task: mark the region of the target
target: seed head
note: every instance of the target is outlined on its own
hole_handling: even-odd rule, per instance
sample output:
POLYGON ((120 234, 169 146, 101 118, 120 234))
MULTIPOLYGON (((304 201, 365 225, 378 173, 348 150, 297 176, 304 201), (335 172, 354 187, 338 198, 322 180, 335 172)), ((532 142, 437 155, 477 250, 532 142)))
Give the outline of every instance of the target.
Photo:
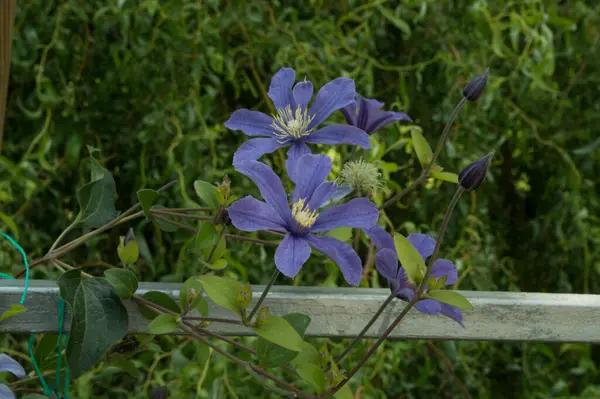
POLYGON ((374 191, 382 186, 381 178, 381 174, 376 166, 361 159, 357 161, 350 161, 345 164, 337 180, 338 185, 348 185, 357 191, 366 193, 374 191))

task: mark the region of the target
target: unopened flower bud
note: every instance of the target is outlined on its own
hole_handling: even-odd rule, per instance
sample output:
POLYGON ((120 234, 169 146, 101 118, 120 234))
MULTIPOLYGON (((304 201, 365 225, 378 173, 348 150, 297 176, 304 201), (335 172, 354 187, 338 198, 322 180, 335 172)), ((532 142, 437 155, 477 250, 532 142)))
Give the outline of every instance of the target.
POLYGON ((132 228, 129 228, 129 229, 124 239, 123 244, 125 247, 129 242, 134 241, 135 241, 135 237, 134 232, 132 228))
POLYGON ((480 97, 484 90, 486 86, 488 77, 489 68, 486 68, 485 72, 481 75, 474 78, 467 84, 463 90, 463 96, 469 101, 476 101, 480 97))
POLYGON ((337 182, 340 185, 348 185, 353 189, 360 193, 369 193, 374 191, 378 188, 382 186, 381 178, 381 174, 375 165, 360 159, 361 160, 348 162, 344 165, 337 182))
POLYGON ((493 156, 495 151, 493 151, 488 154, 480 159, 472 163, 467 166, 459 173, 458 180, 459 183, 465 190, 470 191, 474 190, 479 187, 484 180, 486 175, 493 156))

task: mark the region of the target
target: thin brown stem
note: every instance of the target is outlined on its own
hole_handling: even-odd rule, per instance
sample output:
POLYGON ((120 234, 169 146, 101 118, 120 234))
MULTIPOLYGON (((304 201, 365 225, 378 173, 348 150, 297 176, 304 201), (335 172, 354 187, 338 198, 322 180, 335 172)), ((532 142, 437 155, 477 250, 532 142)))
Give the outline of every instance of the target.
POLYGON ((226 239, 228 238, 237 240, 244 241, 257 244, 273 246, 278 246, 280 242, 266 240, 258 239, 244 236, 232 234, 223 234, 226 239))
POLYGON ((208 221, 213 220, 213 218, 209 216, 201 216, 186 214, 187 213, 174 212, 170 210, 164 209, 153 209, 152 208, 151 213, 156 214, 165 215, 187 219, 194 220, 208 221))
POLYGON ((212 322, 223 323, 228 324, 243 325, 243 323, 239 320, 227 319, 223 319, 211 317, 205 317, 187 316, 183 316, 182 319, 186 321, 212 322))
POLYGON ((247 319, 248 322, 251 322, 254 316, 257 312, 265 299, 271 287, 272 287, 280 273, 278 269, 276 267, 263 291, 261 294, 261 296, 256 304, 250 313, 247 319))
POLYGON ((166 210, 176 212, 191 212, 195 211, 204 212, 209 212, 213 210, 212 208, 206 207, 190 207, 186 208, 168 208, 163 210, 166 210))
POLYGON ((198 233, 198 229, 192 227, 179 222, 177 222, 155 213, 153 213, 153 217, 157 218, 159 220, 163 221, 163 222, 171 224, 180 228, 191 232, 198 233))

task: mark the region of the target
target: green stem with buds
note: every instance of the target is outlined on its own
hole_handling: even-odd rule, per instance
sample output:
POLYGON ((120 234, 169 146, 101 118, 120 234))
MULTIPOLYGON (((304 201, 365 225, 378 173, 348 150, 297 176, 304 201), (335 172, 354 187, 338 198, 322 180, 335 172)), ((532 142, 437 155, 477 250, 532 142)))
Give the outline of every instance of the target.
POLYGON ((450 131, 451 126, 461 110, 467 102, 467 100, 464 96, 453 111, 443 130, 432 157, 431 161, 422 171, 419 177, 403 190, 399 193, 395 195, 379 207, 380 210, 390 206, 401 199, 407 194, 426 181, 432 168, 440 153, 444 143, 450 131))

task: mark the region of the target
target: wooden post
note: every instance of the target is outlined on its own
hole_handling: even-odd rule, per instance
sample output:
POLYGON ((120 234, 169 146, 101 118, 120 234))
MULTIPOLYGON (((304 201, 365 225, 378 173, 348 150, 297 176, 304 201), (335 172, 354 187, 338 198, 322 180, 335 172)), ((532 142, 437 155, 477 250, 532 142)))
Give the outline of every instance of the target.
POLYGON ((12 35, 13 25, 16 8, 16 0, 0 0, 0 152, 1 154, 3 144, 4 124, 6 116, 7 95, 10 71, 10 65, 12 46, 12 35))

